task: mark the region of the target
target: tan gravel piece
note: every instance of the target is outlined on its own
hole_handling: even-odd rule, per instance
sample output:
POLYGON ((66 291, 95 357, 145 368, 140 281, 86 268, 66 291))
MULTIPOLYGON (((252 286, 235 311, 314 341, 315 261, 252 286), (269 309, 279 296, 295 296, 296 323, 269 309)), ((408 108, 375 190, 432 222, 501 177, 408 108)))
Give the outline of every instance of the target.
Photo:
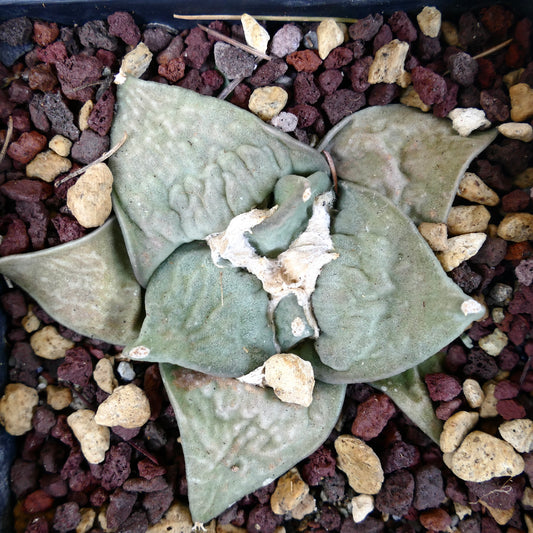
POLYGON ((94 103, 90 100, 89 100, 84 103, 79 112, 78 119, 78 125, 80 130, 83 131, 89 128, 88 119, 94 107, 94 103))
POLYGON ((45 359, 52 360, 59 359, 65 357, 66 351, 74 347, 75 343, 61 336, 55 326, 51 325, 47 325, 33 334, 30 338, 30 343, 33 350, 37 355, 45 359))
POLYGON ((22 326, 27 333, 32 333, 36 331, 40 328, 41 324, 40 320, 33 311, 34 307, 31 303, 28 307, 28 311, 21 321, 22 326))
POLYGON ((318 52, 319 56, 322 60, 326 59, 330 52, 335 48, 343 44, 345 37, 345 32, 343 27, 332 18, 326 18, 318 26, 316 31, 318 44, 318 52))
POLYGON ((188 507, 184 504, 176 500, 169 508, 161 519, 156 524, 149 526, 145 533, 191 533, 194 525, 188 507))
POLYGON ((497 206, 500 200, 497 193, 490 188, 475 174, 470 172, 466 172, 459 185, 457 195, 470 201, 487 206, 497 206))
POLYGON ((59 411, 69 406, 72 401, 72 393, 69 388, 60 386, 51 385, 47 385, 46 389, 47 397, 47 404, 55 410, 59 411))
POLYGON ((49 183, 53 181, 57 176, 70 170, 72 164, 70 160, 57 154, 54 150, 48 150, 37 154, 33 160, 26 166, 26 176, 32 178, 37 178, 49 183))
POLYGON ((49 142, 49 148, 55 152, 58 155, 62 157, 69 157, 72 145, 72 141, 62 135, 56 134, 49 142))
POLYGON ((499 329, 497 327, 492 333, 479 339, 478 344, 485 352, 494 357, 498 356, 507 345, 508 343, 508 338, 506 334, 499 329))
POLYGON ((362 494, 352 498, 351 502, 352 506, 352 517, 355 523, 360 523, 366 518, 368 514, 372 512, 374 508, 374 498, 370 495, 362 494))
POLYGON ((33 412, 39 401, 37 390, 20 383, 11 383, 6 385, 3 397, 0 400, 0 422, 8 433, 12 435, 19 436, 24 434, 32 429, 32 420, 33 412))
POLYGON ((511 104, 511 119, 515 122, 522 122, 527 120, 533 116, 533 90, 527 83, 519 83, 509 88, 509 92, 511 104))
POLYGON ((241 17, 241 21, 244 32, 244 36, 247 44, 253 48, 263 53, 266 53, 267 48, 270 37, 266 29, 262 26, 259 23, 255 18, 247 14, 243 14, 241 17))
POLYGON ((460 445, 466 436, 475 426, 479 419, 479 414, 475 412, 460 411, 455 413, 445 421, 440 438, 440 447, 443 453, 454 452, 460 445))
POLYGON ((404 65, 409 47, 408 43, 394 39, 380 48, 376 53, 373 62, 370 67, 368 77, 368 82, 372 84, 383 83, 396 83, 405 88, 410 84, 410 76, 404 69, 404 65))
POLYGON ((98 424, 95 420, 95 413, 89 409, 81 409, 74 412, 67 417, 67 423, 80 443, 82 453, 88 462, 92 464, 98 464, 104 461, 106 452, 110 446, 110 433, 109 428, 98 424))
POLYGON ((422 222, 418 227, 419 232, 429 245, 433 251, 446 251, 448 246, 447 238, 447 225, 443 223, 438 223, 422 222))
POLYGON ((512 445, 515 450, 520 453, 528 453, 533 451, 533 421, 529 419, 516 419, 501 423, 499 429, 499 433, 505 441, 512 445))
POLYGON ((481 418, 492 418, 498 416, 498 412, 496 408, 497 400, 494 395, 496 384, 494 381, 487 381, 483 386, 483 390, 485 397, 481 406, 479 413, 481 418))
POLYGON ((384 478, 383 470, 379 459, 371 447, 361 440, 351 435, 341 435, 336 440, 334 444, 338 455, 337 462, 338 467, 347 474, 350 486, 357 492, 363 494, 377 494, 381 488, 384 478))
POLYGON ((524 460, 508 443, 481 431, 472 431, 463 441, 461 445, 452 457, 452 471, 456 476, 465 481, 483 482, 496 477, 510 476, 515 477, 524 471, 524 460))
POLYGON ((441 27, 441 22, 442 16, 440 11, 435 7, 429 6, 425 6, 422 10, 417 16, 417 21, 420 29, 423 34, 429 37, 433 38, 438 37, 441 27))
POLYGON ((506 137, 513 139, 518 140, 525 142, 529 142, 533 140, 533 128, 530 124, 526 123, 519 123, 511 122, 499 125, 497 129, 500 133, 506 137))
POLYGON ((461 235, 448 239, 448 246, 446 251, 437 253, 437 257, 446 272, 448 272, 452 270, 468 259, 474 256, 479 250, 485 241, 487 236, 483 233, 471 233, 469 234, 461 235))
POLYGON ((485 396, 483 391, 479 382, 471 378, 467 378, 463 383, 463 392, 466 400, 471 408, 475 409, 479 408, 482 404, 484 400, 485 396))
POLYGON ((284 475, 280 477, 277 483, 276 488, 270 499, 271 510, 278 515, 284 515, 292 511, 304 500, 305 496, 309 494, 309 486, 304 482, 296 468, 293 468, 284 475))
POLYGON ((450 209, 449 215, 447 221, 447 227, 450 235, 459 235, 477 232, 486 232, 491 215, 487 208, 482 205, 474 205, 472 206, 455 206, 450 209))
POLYGON ((149 401, 144 391, 140 388, 133 384, 129 384, 115 388, 112 394, 103 402, 99 406, 95 416, 95 420, 98 424, 111 427, 119 425, 125 428, 135 428, 143 426, 148 420, 151 414, 149 401))
POLYGON ((111 362, 108 358, 104 358, 99 360, 94 369, 93 373, 93 377, 97 385, 105 392, 111 394, 116 387, 118 386, 118 382, 114 375, 114 371, 113 366, 111 362))
POLYGON ((269 121, 281 112, 285 106, 288 100, 288 94, 283 88, 274 86, 256 88, 251 94, 248 105, 251 112, 257 115, 264 121, 269 121))
POLYGON ((533 240, 533 214, 522 212, 517 213, 511 213, 506 215, 499 225, 497 232, 499 237, 514 242, 520 242, 529 240, 533 240))

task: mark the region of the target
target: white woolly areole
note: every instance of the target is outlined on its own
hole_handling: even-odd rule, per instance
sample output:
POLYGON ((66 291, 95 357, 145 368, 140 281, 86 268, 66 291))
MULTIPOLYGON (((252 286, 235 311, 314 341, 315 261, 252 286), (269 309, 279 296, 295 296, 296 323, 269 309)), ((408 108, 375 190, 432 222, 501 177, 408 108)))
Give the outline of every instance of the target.
POLYGON ((307 321, 313 328, 315 337, 318 337, 319 329, 311 310, 310 297, 315 288, 317 279, 324 265, 337 258, 338 254, 333 251, 333 245, 329 231, 330 218, 329 213, 335 196, 332 192, 327 192, 314 199, 313 212, 305 231, 296 238, 287 249, 274 259, 258 255, 247 239, 245 233, 252 233, 252 228, 273 214, 277 207, 267 210, 255 209, 237 216, 231 221, 224 232, 212 234, 206 237, 206 241, 210 248, 213 261, 217 266, 222 258, 228 261, 234 266, 245 269, 256 276, 262 283, 264 289, 271 297, 269 308, 269 319, 272 319, 275 308, 281 299, 290 294, 295 294, 299 305, 303 308, 307 321))

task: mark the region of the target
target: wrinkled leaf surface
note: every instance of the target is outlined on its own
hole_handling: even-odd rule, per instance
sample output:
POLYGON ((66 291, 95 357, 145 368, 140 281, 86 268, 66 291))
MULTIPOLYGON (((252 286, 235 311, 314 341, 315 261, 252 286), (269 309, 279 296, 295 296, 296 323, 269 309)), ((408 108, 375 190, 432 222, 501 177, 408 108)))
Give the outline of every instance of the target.
POLYGON ((340 182, 339 187, 338 213, 332 224, 332 239, 339 258, 324 266, 311 300, 321 333, 315 344, 321 362, 332 370, 317 375, 329 383, 373 381, 403 372, 427 359, 459 335, 474 320, 482 317, 483 309, 479 305, 479 312, 466 316, 460 306, 469 299, 445 274, 439 262, 412 222, 387 199, 374 191, 346 182, 340 182))
POLYGON ((173 363, 214 375, 235 377, 245 374, 262 365, 265 360, 276 352, 273 329, 268 320, 268 296, 255 276, 243 270, 230 266, 219 268, 213 263, 210 251, 205 243, 194 242, 182 246, 167 259, 150 280, 145 296, 146 316, 139 338, 124 349, 131 357, 149 361, 173 363))
POLYGON ((161 373, 178 421, 186 465, 189 504, 193 521, 206 522, 249 493, 274 480, 319 447, 328 436, 336 422, 344 399, 345 387, 316 383, 312 403, 308 408, 280 401, 271 390, 252 386, 227 378, 216 378, 163 363, 161 373))
POLYGON ((65 326, 85 336, 103 340, 113 344, 124 345, 138 335, 143 316, 143 291, 134 276, 116 219, 111 219, 100 228, 82 238, 62 245, 31 253, 13 255, 0 259, 0 271, 31 295, 48 314, 65 326))
POLYGON ((265 123, 251 113, 226 102, 175 86, 129 78, 117 89, 118 108, 112 128, 112 144, 117 143, 126 131, 128 137, 126 143, 109 162, 114 178, 114 206, 122 228, 134 270, 141 284, 145 286, 156 267, 181 244, 205 238, 208 234, 224 230, 233 217, 262 203, 269 195, 280 177, 293 173, 306 176, 321 170, 327 173, 328 167, 323 157, 316 151, 265 123))
POLYGON ((317 149, 329 151, 335 163, 338 175, 344 179, 376 190, 390 199, 416 223, 424 222, 446 222, 459 182, 471 161, 494 140, 497 133, 494 129, 463 137, 453 130, 450 120, 437 118, 430 114, 399 104, 370 107, 350 115, 329 131, 317 149))

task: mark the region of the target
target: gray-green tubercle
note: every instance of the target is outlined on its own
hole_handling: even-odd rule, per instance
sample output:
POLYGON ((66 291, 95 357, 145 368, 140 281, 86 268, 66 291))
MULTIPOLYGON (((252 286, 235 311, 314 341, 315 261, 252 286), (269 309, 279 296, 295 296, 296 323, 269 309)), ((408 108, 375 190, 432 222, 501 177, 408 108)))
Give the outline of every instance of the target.
POLYGON ((329 167, 321 153, 276 130, 248 112, 221 101, 179 88, 129 78, 117 91, 117 111, 112 130, 113 145, 127 133, 127 142, 109 161, 114 177, 114 208, 122 235, 114 222, 65 247, 0 260, 0 271, 25 288, 55 319, 82 334, 125 345, 124 354, 139 360, 159 362, 165 386, 177 416, 186 463, 191 511, 194 521, 208 521, 234 502, 290 468, 324 442, 337 418, 347 382, 376 382, 435 440, 440 430, 421 380, 420 365, 482 315, 483 308, 468 298, 447 277, 412 221, 445 221, 461 174, 470 160, 494 138, 492 131, 465 139, 453 133, 447 121, 398 106, 364 110, 343 121, 320 145, 331 152, 339 177, 337 196, 333 195, 329 167), (307 408, 281 402, 272 392, 234 379, 258 368, 273 354, 289 351, 312 363, 316 380, 312 405, 307 408), (81 294, 88 301, 97 294, 96 318, 82 320, 72 309, 79 307, 81 294))

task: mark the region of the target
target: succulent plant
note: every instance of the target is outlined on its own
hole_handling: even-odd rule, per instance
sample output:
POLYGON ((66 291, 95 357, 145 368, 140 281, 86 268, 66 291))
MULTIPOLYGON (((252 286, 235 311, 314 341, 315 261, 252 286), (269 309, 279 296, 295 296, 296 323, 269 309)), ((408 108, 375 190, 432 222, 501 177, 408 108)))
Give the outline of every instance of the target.
POLYGON ((241 108, 183 89, 130 78, 118 87, 118 108, 112 131, 113 143, 127 133, 126 144, 112 157, 114 218, 83 239, 43 251, 0 259, 0 271, 28 292, 55 319, 81 334, 125 346, 124 354, 135 359, 160 363, 162 377, 177 418, 186 464, 190 507, 193 520, 205 523, 243 496, 274 479, 315 450, 326 439, 338 418, 347 383, 370 382, 381 388, 434 439, 440 430, 421 382, 422 364, 484 314, 483 307, 466 296, 447 276, 414 223, 445 222, 460 178, 473 158, 493 140, 495 133, 488 130, 463 139, 452 130, 450 122, 398 105, 364 109, 338 123, 316 150, 295 140, 241 108), (254 376, 263 379, 263 364, 277 353, 291 353, 311 363, 316 381, 310 406, 282 402, 271 388, 252 385, 254 376), (323 149, 331 154, 340 180, 333 185, 323 149))

